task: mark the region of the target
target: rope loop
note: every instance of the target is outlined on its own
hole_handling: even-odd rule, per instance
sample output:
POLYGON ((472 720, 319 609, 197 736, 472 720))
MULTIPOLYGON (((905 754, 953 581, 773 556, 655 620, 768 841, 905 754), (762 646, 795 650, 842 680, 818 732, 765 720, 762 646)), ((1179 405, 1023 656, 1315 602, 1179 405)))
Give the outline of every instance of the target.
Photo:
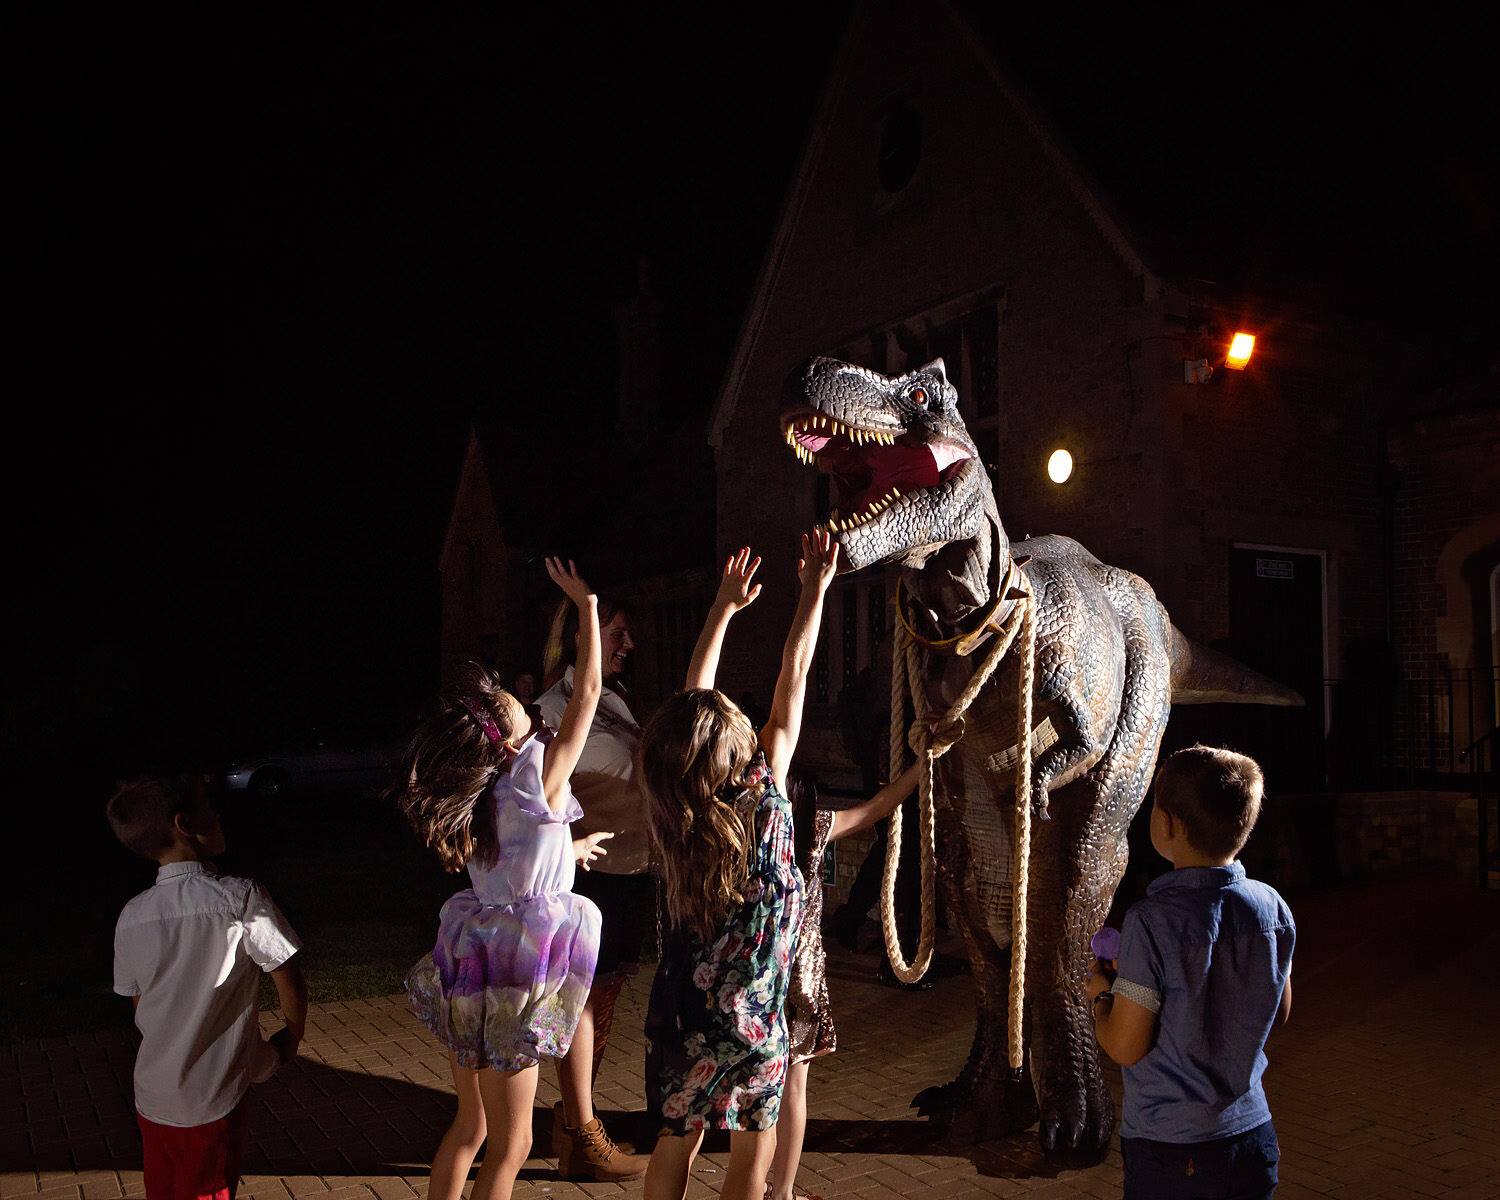
MULTIPOLYGON (((1013 560, 998 594, 1005 599, 1016 601, 1002 625, 982 627, 963 639, 962 653, 979 644, 979 635, 988 631, 997 635, 985 658, 949 711, 934 719, 929 708, 918 653, 918 638, 900 611, 900 591, 897 595, 899 621, 894 629, 890 729, 890 779, 903 770, 902 732, 906 697, 911 696, 916 719, 905 737, 923 765, 919 777, 921 921, 917 951, 910 964, 903 955, 895 923, 894 898, 902 835, 902 808, 898 806, 890 817, 881 893, 881 920, 886 950, 893 973, 904 983, 919 982, 930 966, 935 940, 936 919, 934 891, 935 841, 933 790, 935 761, 965 736, 964 716, 1019 635, 1022 639, 1023 657, 1018 685, 1018 713, 1015 853, 1017 877, 1012 909, 1012 961, 1008 1043, 1011 1071, 1018 1076, 1023 1062, 1024 989, 1026 969, 1026 895, 1029 876, 1031 723, 1035 660, 1034 598, 1016 586, 1022 577, 1013 560)), ((999 611, 998 603, 989 610, 991 616, 999 611)), ((935 648, 947 643, 925 643, 935 648)))

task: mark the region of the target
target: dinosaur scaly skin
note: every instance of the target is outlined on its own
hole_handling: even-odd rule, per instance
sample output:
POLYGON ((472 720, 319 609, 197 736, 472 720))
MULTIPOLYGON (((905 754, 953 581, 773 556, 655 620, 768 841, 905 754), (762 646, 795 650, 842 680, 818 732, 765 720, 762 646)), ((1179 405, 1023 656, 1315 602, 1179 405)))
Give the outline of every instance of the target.
MULTIPOLYGON (((1011 1080, 1005 1045, 1012 927, 1014 768, 998 775, 992 758, 1015 745, 1020 657, 1013 648, 965 714, 963 738, 937 764, 934 783, 939 883, 967 947, 976 988, 978 1028, 968 1061, 956 1081, 917 1097, 922 1113, 938 1118, 956 1143, 1021 1131, 1039 1118, 1039 1138, 1047 1151, 1098 1155, 1107 1150, 1115 1114, 1100 1072, 1085 984, 1092 958, 1088 940, 1103 923, 1126 864, 1128 827, 1145 794, 1172 703, 1230 699, 1264 703, 1301 703, 1295 694, 1183 638, 1144 579, 1101 563, 1071 538, 1050 535, 1010 545, 976 447, 963 424, 942 359, 896 378, 822 357, 807 364, 799 401, 781 415, 783 434, 802 460, 833 475, 841 495, 829 525, 840 545, 844 570, 900 563, 907 620, 920 636, 937 644, 982 625, 1014 558, 1035 601, 1036 640, 1033 725, 1049 717, 1059 738, 1037 756, 1031 771, 1033 822, 1027 911, 1026 1036, 1029 1079, 1011 1080)), ((965 657, 937 645, 920 650, 929 709, 946 713, 985 656, 984 643, 965 657)))

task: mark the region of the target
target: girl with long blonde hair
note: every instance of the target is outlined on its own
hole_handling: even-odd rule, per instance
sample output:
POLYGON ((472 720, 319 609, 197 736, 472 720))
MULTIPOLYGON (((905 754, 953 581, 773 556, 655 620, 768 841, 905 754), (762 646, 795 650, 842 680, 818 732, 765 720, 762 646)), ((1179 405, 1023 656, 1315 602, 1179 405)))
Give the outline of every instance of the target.
POLYGON ((730 1163, 721 1196, 729 1200, 760 1200, 775 1145, 775 1128, 789 1056, 783 1007, 801 907, 801 881, 793 856, 791 813, 780 784, 786 777, 800 731, 807 681, 822 615, 823 598, 837 568, 837 546, 823 530, 804 536, 798 570, 801 592, 786 643, 769 719, 758 734, 740 708, 713 687, 723 639, 731 618, 760 595, 754 576, 761 563, 744 548, 730 558, 689 667, 686 689, 664 705, 643 731, 639 766, 670 919, 647 1011, 647 1085, 650 1107, 661 1115, 661 1130, 644 1180, 646 1200, 681 1200, 706 1129, 730 1130, 730 1163))

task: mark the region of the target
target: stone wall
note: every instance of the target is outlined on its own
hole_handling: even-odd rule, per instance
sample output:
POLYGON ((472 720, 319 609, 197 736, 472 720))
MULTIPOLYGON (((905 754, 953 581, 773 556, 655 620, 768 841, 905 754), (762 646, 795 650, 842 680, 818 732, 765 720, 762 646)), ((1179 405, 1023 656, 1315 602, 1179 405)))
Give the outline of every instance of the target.
MULTIPOLYGON (((1417 866, 1447 865, 1468 882, 1477 874, 1477 801, 1464 792, 1406 791, 1288 795, 1269 798, 1258 824, 1241 857, 1252 877, 1263 880, 1289 896, 1337 886, 1417 866)), ((825 913, 830 913, 848 898, 849 888, 874 839, 867 831, 834 844, 837 860, 834 881, 825 893, 825 913)), ((1143 840, 1133 835, 1131 871, 1121 888, 1141 892, 1146 882, 1167 868, 1143 840)), ((1495 818, 1493 795, 1489 796, 1492 822, 1495 818)))

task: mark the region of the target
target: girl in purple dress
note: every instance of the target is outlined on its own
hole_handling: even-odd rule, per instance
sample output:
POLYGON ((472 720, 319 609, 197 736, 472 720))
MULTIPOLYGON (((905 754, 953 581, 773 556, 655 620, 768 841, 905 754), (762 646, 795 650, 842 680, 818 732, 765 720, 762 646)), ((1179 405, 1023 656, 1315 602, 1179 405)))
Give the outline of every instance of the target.
POLYGON ((555 732, 530 715, 493 673, 474 667, 454 699, 418 729, 403 759, 398 801, 414 829, 450 871, 467 866, 472 885, 444 904, 434 953, 414 966, 406 982, 412 1009, 449 1051, 459 1110, 440 1145, 429 1176, 431 1200, 458 1200, 480 1146, 490 1144, 472 1190, 474 1198, 510 1197, 517 1173, 531 1151, 532 1114, 540 1057, 564 1057, 587 1000, 596 961, 601 916, 592 902, 571 892, 577 860, 587 869, 609 832, 573 841, 568 824, 582 815, 568 783, 586 739, 602 687, 596 597, 571 563, 547 559, 548 574, 581 610, 575 690, 555 732))
POLYGON ((725 1200, 760 1200, 776 1139, 775 1128, 788 1062, 788 1036, 783 1010, 799 921, 802 886, 794 859, 791 813, 781 788, 799 735, 806 687, 827 587, 836 573, 837 545, 823 530, 805 538, 799 572, 802 590, 785 647, 770 717, 758 734, 738 706, 713 687, 724 633, 732 615, 753 601, 761 589, 751 582, 760 561, 743 550, 730 559, 688 670, 687 689, 665 704, 644 730, 639 756, 652 837, 657 848, 671 928, 665 935, 647 1012, 647 1090, 661 1129, 645 1178, 645 1200, 682 1200, 705 1129, 730 1130, 730 1160, 721 1196, 725 1200))

